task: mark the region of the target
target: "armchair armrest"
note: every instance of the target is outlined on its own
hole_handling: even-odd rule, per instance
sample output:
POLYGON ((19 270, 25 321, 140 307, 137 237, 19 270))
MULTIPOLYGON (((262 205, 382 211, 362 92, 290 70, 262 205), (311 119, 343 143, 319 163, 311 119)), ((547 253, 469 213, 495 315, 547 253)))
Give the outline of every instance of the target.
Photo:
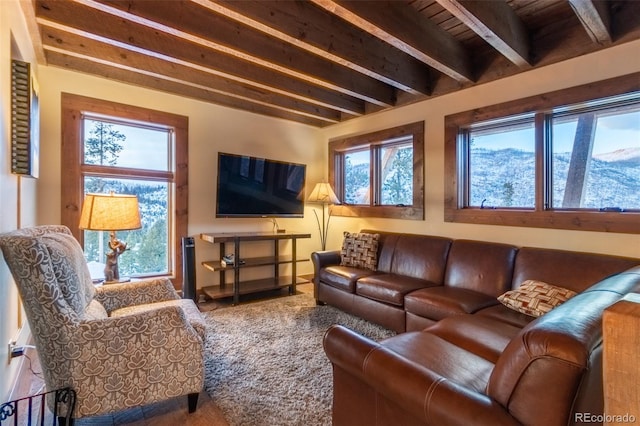
POLYGON ((119 284, 113 284, 105 285, 96 288, 95 299, 100 302, 108 313, 118 309, 133 305, 145 304, 178 299, 180 298, 170 281, 164 277, 160 279, 152 279, 119 284))
POLYGON ((500 425, 515 425, 520 424, 504 407, 486 395, 465 387, 453 382, 424 366, 409 360, 377 343, 340 325, 329 328, 324 337, 325 352, 333 364, 340 369, 334 369, 334 374, 348 374, 365 383, 377 393, 392 401, 412 414, 419 421, 435 425, 445 424, 450 425, 485 424, 500 425))

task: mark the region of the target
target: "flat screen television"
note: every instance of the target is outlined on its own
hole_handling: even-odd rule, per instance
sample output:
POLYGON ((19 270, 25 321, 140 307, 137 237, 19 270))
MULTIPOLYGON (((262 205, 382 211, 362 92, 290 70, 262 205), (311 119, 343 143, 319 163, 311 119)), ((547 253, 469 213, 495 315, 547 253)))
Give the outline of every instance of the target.
POLYGON ((262 158, 224 153, 218 153, 218 164, 216 217, 303 217, 304 211, 304 194, 306 165, 262 158))

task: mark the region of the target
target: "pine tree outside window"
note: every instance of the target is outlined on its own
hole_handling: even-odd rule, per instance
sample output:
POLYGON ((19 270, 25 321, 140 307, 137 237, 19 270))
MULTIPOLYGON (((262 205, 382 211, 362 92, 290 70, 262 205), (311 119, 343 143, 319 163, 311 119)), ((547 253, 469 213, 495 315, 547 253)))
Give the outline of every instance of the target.
POLYGON ((419 122, 363 135, 330 141, 329 148, 330 152, 329 177, 338 197, 342 201, 341 205, 333 207, 332 214, 344 216, 381 217, 421 220, 424 218, 424 122, 419 122))
MULTIPOLYGON (((171 185, 169 181, 148 180, 143 178, 133 179, 124 179, 120 177, 134 174, 121 168, 167 171, 171 169, 169 152, 173 142, 173 133, 171 129, 149 127, 122 122, 106 120, 85 115, 83 119, 84 137, 84 166, 105 166, 111 168, 112 177, 104 177, 105 170, 101 170, 99 175, 88 170, 84 177, 84 193, 113 193, 137 195, 141 216, 142 228, 134 231, 119 231, 119 237, 128 244, 127 255, 120 258, 119 265, 122 274, 128 276, 141 276, 165 274, 171 269, 169 262, 170 220, 169 213, 172 209, 171 185)), ((84 243, 85 255, 90 265, 96 269, 92 274, 100 275, 108 248, 109 232, 84 230, 84 243)))

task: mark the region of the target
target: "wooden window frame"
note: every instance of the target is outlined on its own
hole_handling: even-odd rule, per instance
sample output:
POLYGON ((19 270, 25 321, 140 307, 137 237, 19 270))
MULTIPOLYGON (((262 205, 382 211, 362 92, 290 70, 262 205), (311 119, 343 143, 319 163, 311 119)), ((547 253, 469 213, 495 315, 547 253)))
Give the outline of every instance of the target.
POLYGON ((344 138, 329 140, 329 181, 336 190, 338 196, 342 201, 341 187, 338 183, 344 170, 336 171, 336 165, 341 163, 336 159, 341 158, 341 153, 354 148, 375 145, 384 145, 383 141, 388 141, 411 136, 413 141, 413 202, 411 206, 372 205, 368 206, 358 205, 336 205, 332 207, 332 214, 337 216, 356 217, 370 217, 391 218, 413 220, 424 220, 424 122, 420 121, 375 132, 344 138))
POLYGON ((445 173, 444 218, 445 222, 453 222, 528 227, 640 234, 640 212, 611 212, 572 210, 548 210, 544 208, 545 202, 544 131, 536 131, 536 193, 535 208, 531 210, 507 209, 503 208, 491 209, 483 209, 463 206, 460 184, 460 150, 459 135, 461 130, 474 123, 532 112, 536 112, 535 125, 541 129, 545 126, 544 115, 557 108, 628 93, 640 91, 640 72, 539 95, 450 115, 445 117, 445 173))
MULTIPOLYGON (((168 275, 177 289, 182 286, 182 254, 180 237, 188 235, 188 117, 174 114, 66 93, 62 93, 61 108, 62 131, 61 154, 61 222, 68 227, 79 242, 83 245, 83 234, 78 226, 83 198, 83 177, 85 172, 90 172, 94 175, 102 173, 108 174, 111 167, 82 164, 83 148, 82 122, 84 114, 105 116, 128 121, 147 123, 173 129, 175 142, 173 149, 174 170, 170 171, 132 170, 131 177, 150 179, 168 180, 174 186, 173 195, 174 209, 170 226, 170 238, 173 257, 170 261, 171 271, 168 275)), ((118 178, 127 178, 127 174, 120 174, 118 178)))

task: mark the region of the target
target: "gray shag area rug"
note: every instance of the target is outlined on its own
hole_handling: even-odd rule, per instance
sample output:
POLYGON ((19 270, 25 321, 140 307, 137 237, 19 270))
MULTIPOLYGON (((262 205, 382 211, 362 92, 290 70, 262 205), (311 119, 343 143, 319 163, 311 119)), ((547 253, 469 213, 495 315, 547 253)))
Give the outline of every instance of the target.
POLYGON ((396 334, 391 331, 350 315, 330 306, 316 306, 312 294, 301 294, 277 299, 225 308, 203 313, 208 323, 205 366, 205 389, 217 406, 221 409, 230 425, 270 425, 331 425, 332 387, 332 370, 330 361, 326 358, 322 344, 323 334, 333 324, 341 324, 377 341, 396 334))

